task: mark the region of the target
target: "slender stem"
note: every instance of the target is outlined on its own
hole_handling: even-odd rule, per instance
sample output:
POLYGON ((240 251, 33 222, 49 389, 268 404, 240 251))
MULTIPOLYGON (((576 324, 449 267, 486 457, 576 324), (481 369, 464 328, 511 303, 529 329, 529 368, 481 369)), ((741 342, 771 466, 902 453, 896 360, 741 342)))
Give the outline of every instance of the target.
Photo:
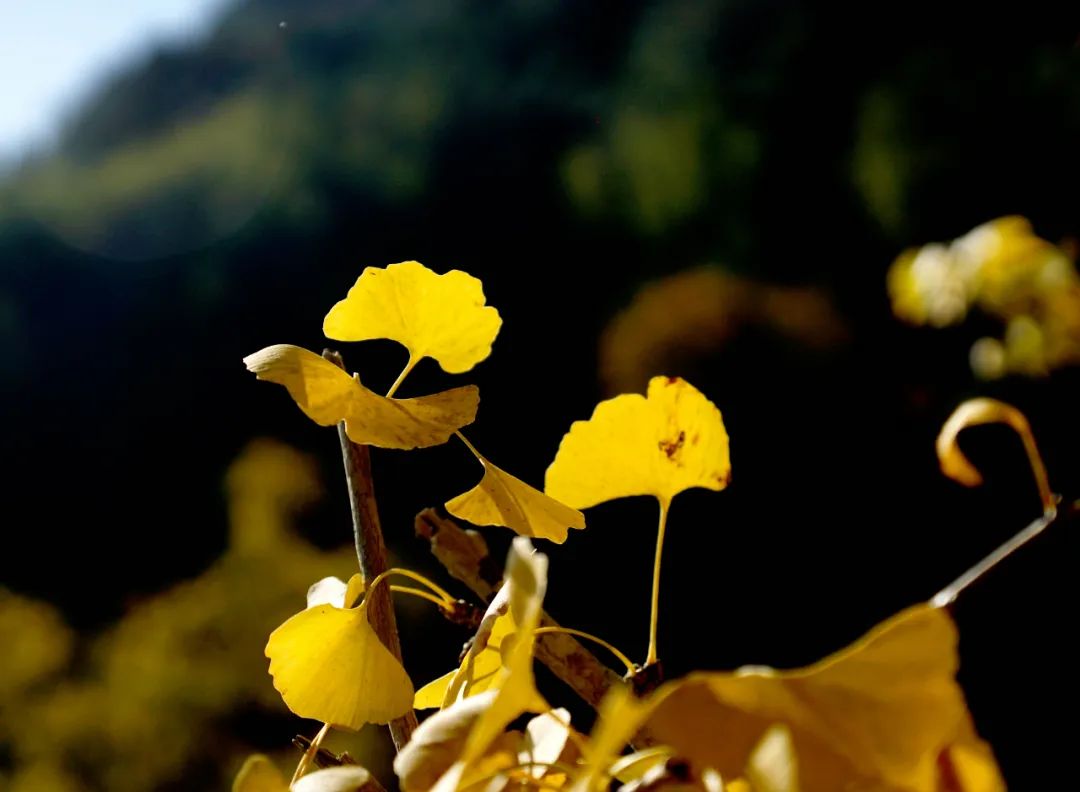
POLYGON ((423 575, 404 568, 390 568, 379 574, 367 587, 368 594, 375 590, 378 586, 391 576, 401 576, 409 578, 426 586, 430 589, 448 605, 454 604, 455 600, 449 593, 423 575))
POLYGON ((325 723, 302 756, 290 783, 290 787, 294 784, 306 773, 308 768, 318 751, 322 742, 329 733, 331 727, 329 723, 325 723))
POLYGON ((466 438, 459 430, 454 432, 458 438, 470 451, 479 460, 483 463, 484 458, 470 442, 466 438))
POLYGON ((933 597, 930 604, 936 607, 943 607, 952 604, 961 592, 983 577, 999 564, 1041 533, 1058 518, 1057 508, 1051 507, 1046 513, 1032 522, 1022 530, 997 548, 933 597))
MULTIPOLYGON (((374 580, 388 568, 387 552, 382 532, 374 490, 369 447, 351 442, 346 433, 344 421, 337 425, 350 501, 356 549, 361 572, 366 580, 374 580)), ((368 614, 374 631, 380 640, 398 661, 402 660, 401 646, 389 590, 372 592, 372 597, 365 596, 365 602, 370 602, 368 614)), ((409 740, 417 725, 415 711, 411 711, 389 723, 389 729, 396 749, 400 751, 409 740)), ((344 369, 344 362, 337 352, 327 350, 322 354, 326 359, 344 369)))
POLYGON ((654 562, 649 641, 648 651, 645 665, 647 666, 657 661, 657 639, 660 579, 663 546, 664 542, 669 503, 666 499, 659 499, 660 509, 657 539, 654 562))
POLYGON ((542 627, 534 630, 533 634, 537 636, 556 633, 564 634, 586 639, 591 641, 605 648, 621 662, 623 663, 629 673, 633 673, 636 669, 635 665, 626 655, 613 645, 606 641, 596 636, 584 631, 570 628, 560 627, 542 627))
POLYGON ((396 392, 404 380, 419 361, 419 359, 415 358, 410 354, 409 360, 388 391, 386 395, 387 398, 391 398, 396 392))
POLYGON ((391 585, 390 590, 394 593, 408 594, 428 601, 442 608, 446 607, 447 603, 443 600, 428 592, 418 588, 407 586, 395 585, 391 585))

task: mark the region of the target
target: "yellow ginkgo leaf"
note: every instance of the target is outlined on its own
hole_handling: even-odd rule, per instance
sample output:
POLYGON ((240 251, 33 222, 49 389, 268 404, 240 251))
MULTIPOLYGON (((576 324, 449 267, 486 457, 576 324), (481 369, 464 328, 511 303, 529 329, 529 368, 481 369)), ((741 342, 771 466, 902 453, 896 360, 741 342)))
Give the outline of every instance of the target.
POLYGON ((319 425, 330 426, 344 420, 348 437, 356 443, 396 449, 412 449, 442 444, 457 430, 473 422, 479 403, 478 388, 470 385, 427 396, 407 399, 388 398, 374 393, 334 364, 303 348, 280 343, 243 358, 246 367, 260 379, 283 385, 303 412, 319 425))
POLYGON ((257 754, 248 757, 235 778, 232 787, 232 792, 289 792, 289 783, 285 777, 266 755, 257 754))
POLYGON ((469 443, 464 441, 486 470, 478 486, 446 502, 445 507, 450 514, 477 525, 495 525, 507 527, 522 536, 547 539, 562 544, 568 536, 568 528, 584 529, 585 525, 584 515, 576 509, 571 508, 497 467, 484 457, 469 443))
POLYGON ((300 716, 355 730, 367 723, 387 723, 411 710, 414 692, 411 681, 400 663, 379 640, 368 619, 366 601, 356 608, 344 609, 325 604, 309 608, 293 616, 271 634, 266 649, 275 686, 292 712, 300 716))
POLYGON ((957 630, 944 610, 923 605, 908 609, 880 626, 851 646, 805 669, 787 672, 755 667, 728 673, 696 673, 659 689, 660 700, 647 723, 652 734, 699 767, 715 767, 726 779, 744 776, 763 736, 778 723, 789 730, 790 746, 785 749, 797 756, 800 792, 829 792, 844 788, 881 788, 909 792, 937 792, 942 789, 940 757, 956 747, 977 744, 961 690, 955 681, 957 630))
POLYGON ((545 492, 575 508, 586 508, 612 499, 637 495, 653 495, 666 504, 678 493, 695 486, 721 491, 730 479, 728 437, 719 410, 699 391, 679 377, 654 377, 649 383, 647 395, 625 394, 599 403, 588 421, 576 421, 562 440, 556 456, 546 473, 545 492))
POLYGON ((489 356, 493 342, 502 324, 497 309, 486 305, 481 281, 456 269, 440 275, 414 261, 389 265, 385 268, 366 267, 344 300, 337 303, 326 316, 323 327, 326 337, 342 341, 359 341, 384 338, 399 342, 409 350, 409 368, 424 357, 434 358, 447 373, 461 373, 469 370, 489 356))

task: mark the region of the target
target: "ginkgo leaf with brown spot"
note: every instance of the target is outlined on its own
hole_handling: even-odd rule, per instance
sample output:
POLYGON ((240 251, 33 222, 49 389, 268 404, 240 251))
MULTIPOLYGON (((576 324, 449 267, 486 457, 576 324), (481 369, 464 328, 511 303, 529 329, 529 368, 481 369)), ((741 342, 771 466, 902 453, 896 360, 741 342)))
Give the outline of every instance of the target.
POLYGON ((326 316, 323 327, 326 337, 342 341, 361 341, 375 339, 391 339, 405 346, 410 354, 408 369, 424 357, 432 357, 447 373, 464 373, 488 357, 502 321, 496 309, 486 305, 481 280, 455 269, 440 275, 414 260, 390 265, 385 268, 366 267, 344 300, 337 303, 326 316))
POLYGON ((531 486, 493 464, 468 444, 470 449, 484 467, 484 476, 477 486, 447 502, 445 506, 450 514, 477 525, 495 525, 507 527, 522 536, 547 539, 557 543, 566 542, 569 528, 584 529, 585 519, 583 514, 531 486))
POLYGON ((319 425, 332 426, 344 420, 348 437, 355 443, 395 449, 411 449, 444 444, 455 431, 474 422, 479 402, 478 388, 470 385, 427 396, 405 399, 387 398, 371 391, 336 365, 305 349, 291 345, 281 344, 268 347, 245 358, 244 363, 259 379, 283 385, 303 412, 319 425))
POLYGON ((346 609, 327 604, 317 605, 294 615, 271 634, 266 649, 274 684, 290 710, 299 716, 354 730, 367 723, 387 723, 411 710, 414 693, 411 681, 400 663, 381 642, 369 622, 366 600, 357 607, 346 609))
POLYGON ((583 509, 612 499, 638 495, 652 495, 665 504, 683 490, 698 487, 719 491, 727 485, 731 471, 728 436, 719 410, 697 389, 678 377, 655 377, 649 382, 647 395, 624 394, 599 403, 589 420, 575 422, 562 440, 556 456, 546 473, 545 492, 570 506, 583 509))

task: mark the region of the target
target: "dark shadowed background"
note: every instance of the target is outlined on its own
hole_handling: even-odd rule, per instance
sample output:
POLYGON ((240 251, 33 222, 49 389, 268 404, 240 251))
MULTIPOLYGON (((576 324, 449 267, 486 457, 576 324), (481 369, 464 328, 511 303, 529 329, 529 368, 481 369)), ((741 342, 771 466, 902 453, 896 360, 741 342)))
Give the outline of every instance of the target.
MULTIPOLYGON (((932 442, 942 422, 963 398, 988 394, 1014 403, 1029 415, 1058 491, 1076 498, 1080 456, 1078 370, 981 382, 967 364, 980 319, 944 330, 909 327, 892 316, 884 281, 888 265, 905 247, 953 238, 994 217, 1021 213, 1051 242, 1080 237, 1080 24, 1056 3, 1028 2, 998 15, 918 2, 843 10, 814 2, 674 0, 605 2, 397 0, 250 0, 226 5, 202 36, 149 52, 117 68, 69 113, 55 145, 9 164, 0 185, 0 422, 4 511, 0 582, 12 602, 44 601, 63 647, 46 676, 27 676, 36 704, 0 702, 0 778, 14 789, 220 789, 247 749, 275 749, 304 725, 282 713, 266 676, 251 679, 271 695, 231 693, 227 710, 184 699, 185 686, 202 687, 203 659, 164 653, 190 681, 140 715, 198 732, 199 743, 136 782, 125 774, 160 742, 126 752, 82 740, 39 713, 75 710, 50 698, 61 688, 81 702, 122 619, 178 584, 206 575, 230 542, 228 468, 254 438, 275 438, 308 455, 325 493, 303 498, 293 528, 335 561, 307 561, 296 591, 323 574, 348 575, 349 518, 336 435, 309 422, 283 392, 245 373, 241 357, 274 342, 322 349, 321 318, 364 268, 415 258, 439 272, 458 267, 480 278, 505 322, 491 358, 469 374, 451 378, 426 360, 409 380, 404 396, 473 381, 483 398, 471 439, 501 466, 538 485, 564 431, 599 401, 659 373, 685 376, 721 408, 731 439, 733 482, 725 493, 689 492, 674 503, 666 549, 659 642, 669 674, 746 664, 799 665, 836 649, 903 606, 926 599, 1034 517, 1039 507, 1018 439, 1003 430, 973 431, 964 444, 986 473, 987 486, 968 491, 939 475, 932 442), (613 336, 612 323, 648 284, 689 270, 700 275, 638 325, 613 336), (705 318, 706 329, 678 331, 687 314, 705 318), (13 734, 42 731, 33 745, 13 734)), ((1050 713, 1076 711, 1075 652, 1066 643, 1076 619, 1076 525, 1065 525, 958 603, 964 682, 979 731, 992 742, 1013 789, 1065 772, 1067 735, 1050 726, 1050 713)), ((565 623, 600 633, 638 658, 644 650, 656 507, 643 498, 590 509, 589 528, 552 547, 548 611, 565 623)), ((458 447, 373 454, 387 540, 400 563, 440 574, 411 530, 413 514, 473 486, 480 470, 458 447)), ((464 635, 420 607, 404 612, 406 664, 418 684, 450 668, 464 635)), ((337 345, 370 386, 386 389, 405 360, 399 346, 337 345)), ((91 724, 126 690, 120 674, 80 711, 91 724)), ((206 600, 222 610, 261 585, 255 574, 206 600)), ((20 654, 21 623, 12 617, 0 658, 20 654)), ((509 531, 484 529, 494 546, 506 547, 509 531)), ((242 662, 263 669, 258 639, 242 662)), ((151 623, 168 632, 172 610, 151 623)))

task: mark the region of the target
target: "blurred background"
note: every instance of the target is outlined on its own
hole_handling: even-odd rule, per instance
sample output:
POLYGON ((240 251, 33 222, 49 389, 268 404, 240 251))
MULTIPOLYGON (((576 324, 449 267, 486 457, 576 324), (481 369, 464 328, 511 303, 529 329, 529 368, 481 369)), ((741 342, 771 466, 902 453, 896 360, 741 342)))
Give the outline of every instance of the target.
MULTIPOLYGON (((1080 234, 1080 20, 1061 4, 1033 0, 998 16, 925 2, 843 8, 798 0, 511 0, 486 3, 461 0, 40 0, 8 9, 0 33, 0 421, 4 515, 0 551, 0 790, 221 790, 252 749, 289 759, 288 739, 317 727, 289 716, 271 685, 262 651, 268 632, 298 608, 314 579, 352 574, 351 531, 336 434, 307 421, 282 389, 255 382, 240 358, 274 342, 322 349, 321 318, 364 268, 415 258, 439 272, 458 267, 479 277, 506 321, 489 361, 454 379, 426 360, 406 383, 404 396, 474 381, 484 398, 471 438, 496 463, 537 486, 568 426, 613 393, 642 390, 651 374, 684 375, 721 407, 732 441, 733 482, 725 493, 689 492, 674 504, 666 548, 659 645, 669 674, 747 664, 801 665, 838 648, 902 607, 928 598, 1039 513, 1020 442, 1006 430, 982 429, 963 439, 988 484, 970 491, 940 476, 932 445, 939 426, 962 398, 987 394, 1015 403, 1030 417, 1057 490, 1075 499, 1080 461, 1080 317, 1074 241, 1080 234)), ((963 680, 979 731, 992 742, 1013 789, 1067 772, 1076 750, 1049 715, 1075 712, 1075 525, 1062 524, 958 602, 963 680)), ((553 547, 548 610, 565 624, 599 633, 639 659, 645 650, 656 505, 643 498, 590 509, 588 529, 553 547)), ((373 455, 385 531, 396 561, 448 581, 411 529, 414 514, 473 486, 482 471, 458 446, 373 455)), ((418 686, 452 667, 465 634, 411 601, 400 606, 406 663, 418 686)), ((400 346, 378 341, 341 350, 373 388, 388 387, 405 361, 400 346)), ((337 740, 389 781, 387 745, 375 731, 337 740)), ((483 529, 501 554, 510 532, 483 529)), ((573 705, 569 693, 550 682, 553 700, 573 705)))

